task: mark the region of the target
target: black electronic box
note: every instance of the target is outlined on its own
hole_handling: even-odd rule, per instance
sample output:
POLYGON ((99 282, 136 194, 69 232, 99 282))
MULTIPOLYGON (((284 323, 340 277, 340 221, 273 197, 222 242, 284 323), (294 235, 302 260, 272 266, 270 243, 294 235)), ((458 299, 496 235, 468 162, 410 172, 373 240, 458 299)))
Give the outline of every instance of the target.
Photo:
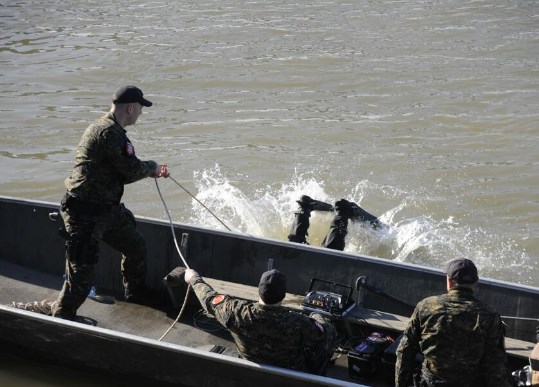
POLYGON ((381 333, 374 332, 366 338, 348 352, 348 370, 350 378, 363 379, 367 379, 371 378, 381 365, 382 356, 387 347, 393 342, 392 338, 381 333))

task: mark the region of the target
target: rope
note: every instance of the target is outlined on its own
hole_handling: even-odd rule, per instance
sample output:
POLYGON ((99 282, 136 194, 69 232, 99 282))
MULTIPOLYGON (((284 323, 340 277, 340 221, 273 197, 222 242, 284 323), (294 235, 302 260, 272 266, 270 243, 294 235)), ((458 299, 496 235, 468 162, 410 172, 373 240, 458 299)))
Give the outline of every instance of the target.
MULTIPOLYGON (((175 246, 182 261, 186 268, 189 269, 190 268, 185 258, 182 253, 177 240, 174 230, 173 222, 168 208, 162 194, 156 177, 155 180, 155 184, 161 200, 165 208, 166 213, 168 218, 175 246)), ((179 313, 176 319, 160 338, 157 341, 161 341, 170 331, 174 326, 180 319, 185 309, 190 291, 192 287, 188 284, 186 294, 181 308, 179 313)), ((188 194, 200 204, 220 222, 227 230, 231 231, 213 212, 186 189, 178 182, 170 176, 168 177, 173 181, 188 194)))
MULTIPOLYGON (((169 222, 175 246, 183 263, 188 270, 190 268, 188 264, 179 247, 177 239, 174 230, 173 222, 168 208, 162 194, 156 177, 155 180, 155 184, 161 200, 164 206, 169 222)), ((205 205, 199 200, 190 192, 171 176, 169 175, 168 177, 183 190, 190 196, 195 200, 213 216, 229 231, 233 231, 222 221, 205 205)), ((180 319, 183 313, 186 306, 191 287, 189 283, 186 293, 181 309, 176 319, 160 338, 157 341, 161 341, 170 331, 174 326, 180 319)), ((195 325, 196 327, 196 320, 195 325)))
POLYGON ((535 321, 539 322, 539 318, 528 318, 524 317, 510 316, 501 316, 502 319, 511 319, 515 320, 530 321, 535 321))
POLYGON ((190 268, 179 247, 176 236, 174 230, 173 222, 171 217, 170 212, 163 197, 158 183, 157 178, 154 178, 158 193, 165 208, 166 213, 168 217, 170 226, 171 228, 173 238, 175 245, 180 257, 184 264, 187 269, 189 269, 190 268))
MULTIPOLYGON (((155 178, 155 183, 160 197, 163 204, 165 208, 166 213, 168 217, 171 229, 174 242, 175 245, 181 259, 187 269, 190 268, 188 264, 179 247, 176 236, 174 230, 172 219, 169 210, 163 197, 158 183, 157 178, 155 178)), ((191 287, 188 283, 186 294, 181 308, 179 313, 177 317, 171 325, 157 341, 161 341, 170 331, 179 320, 181 317, 186 306, 191 287)))
POLYGON ((190 293, 191 287, 192 286, 188 285, 186 293, 183 304, 177 317, 173 323, 171 325, 158 340, 158 341, 162 341, 162 340, 170 331, 179 320, 182 315, 187 303, 188 297, 190 293))

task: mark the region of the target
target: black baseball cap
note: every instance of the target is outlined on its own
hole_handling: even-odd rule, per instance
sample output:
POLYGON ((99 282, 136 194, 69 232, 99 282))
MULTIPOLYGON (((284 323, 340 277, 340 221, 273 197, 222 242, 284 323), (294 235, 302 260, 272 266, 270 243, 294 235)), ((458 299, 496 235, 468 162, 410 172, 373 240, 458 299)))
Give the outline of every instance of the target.
POLYGON ((446 271, 447 277, 459 284, 474 284, 479 280, 477 267, 475 265, 471 260, 464 258, 456 259, 449 262, 447 266, 446 271))
POLYGON ((152 102, 144 98, 142 90, 135 86, 127 85, 129 86, 124 86, 119 89, 114 93, 113 98, 113 104, 130 103, 137 102, 142 105, 148 107, 152 106, 153 104, 152 102))
POLYGON ((259 286, 259 295, 262 301, 266 304, 275 304, 283 300, 286 294, 286 278, 278 269, 272 269, 274 270, 267 271, 263 273, 260 279, 259 286))

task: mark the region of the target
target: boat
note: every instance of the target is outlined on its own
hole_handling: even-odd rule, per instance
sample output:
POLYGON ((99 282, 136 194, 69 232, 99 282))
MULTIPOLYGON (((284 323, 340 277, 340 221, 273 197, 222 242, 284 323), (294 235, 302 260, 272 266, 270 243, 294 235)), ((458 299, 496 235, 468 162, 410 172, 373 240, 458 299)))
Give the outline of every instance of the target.
MULTIPOLYGON (((58 203, 0 196, 0 345, 6 350, 32 360, 100 373, 135 381, 137 385, 228 386, 392 386, 394 361, 391 350, 418 301, 428 296, 445 292, 445 275, 440 269, 305 245, 138 216, 137 223, 148 244, 147 286, 160 290, 166 301, 164 307, 149 307, 123 302, 119 253, 102 244, 96 271, 97 296, 87 299, 79 310, 77 321, 67 321, 12 306, 13 302, 27 302, 56 299, 63 282, 64 264, 64 240, 59 236, 58 203), (319 375, 310 374, 251 362, 239 358, 229 334, 203 313, 195 297, 189 295, 177 275, 185 267, 184 260, 220 291, 249 299, 255 298, 259 275, 269 268, 279 268, 288 278, 288 288, 284 306, 308 312, 312 310, 327 314, 341 331, 348 344, 319 375), (374 333, 389 339, 382 354, 372 362, 355 355, 354 348, 374 333), (330 308, 310 301, 321 294, 338 301, 330 308)), ((526 364, 535 344, 535 331, 539 314, 539 288, 492 279, 481 278, 478 297, 498 310, 507 326, 506 346, 509 364, 514 370, 526 364)))

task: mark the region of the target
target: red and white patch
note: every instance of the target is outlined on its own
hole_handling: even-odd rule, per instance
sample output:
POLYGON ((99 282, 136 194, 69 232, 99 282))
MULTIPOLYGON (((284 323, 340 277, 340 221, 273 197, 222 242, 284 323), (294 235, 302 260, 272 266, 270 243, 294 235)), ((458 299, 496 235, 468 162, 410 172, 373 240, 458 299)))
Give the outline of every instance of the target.
POLYGON ((220 294, 219 294, 213 298, 212 301, 212 305, 217 305, 224 301, 224 297, 225 299, 224 295, 220 294))
POLYGON ((134 147, 130 142, 126 142, 126 154, 129 156, 133 156, 135 155, 135 151, 134 147))

